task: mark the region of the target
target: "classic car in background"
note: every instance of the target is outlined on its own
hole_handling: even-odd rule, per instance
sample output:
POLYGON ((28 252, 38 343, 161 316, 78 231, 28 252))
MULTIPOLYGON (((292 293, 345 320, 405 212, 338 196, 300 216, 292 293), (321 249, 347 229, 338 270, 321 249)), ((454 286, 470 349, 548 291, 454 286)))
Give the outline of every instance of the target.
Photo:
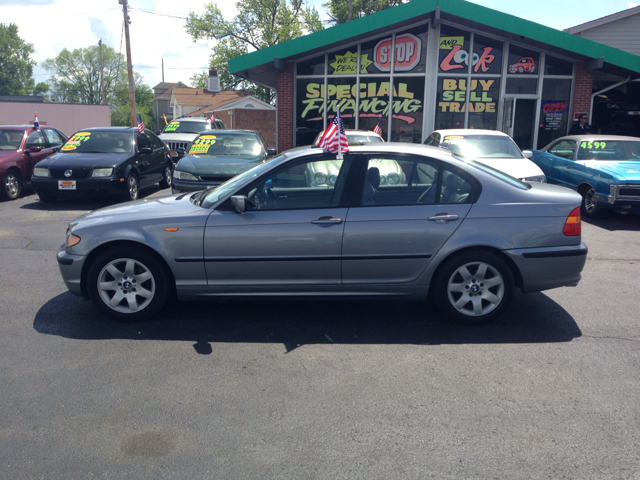
POLYGON ((532 155, 530 151, 522 152, 513 139, 504 133, 498 131, 477 129, 445 129, 432 132, 423 143, 449 149, 454 153, 468 159, 481 162, 491 167, 504 172, 523 181, 546 182, 545 175, 539 167, 527 158, 532 155))
POLYGON ((99 197, 104 196, 119 196, 122 201, 138 199, 139 190, 159 182, 161 188, 168 188, 172 181, 172 162, 168 147, 154 134, 147 130, 142 134, 132 127, 103 127, 86 129, 75 133, 62 147, 59 152, 43 160, 34 168, 32 180, 33 187, 42 202, 49 202, 59 198, 99 197))
POLYGON ((558 138, 541 150, 534 151, 531 160, 537 164, 545 174, 549 182, 571 188, 582 195, 582 207, 584 215, 591 218, 601 217, 609 212, 626 213, 640 213, 640 138, 635 137, 595 135, 578 135, 558 138))
POLYGON ((187 154, 179 160, 174 169, 172 191, 174 193, 188 192, 202 190, 207 187, 216 186, 232 178, 238 174, 264 161, 270 156, 275 155, 278 151, 269 148, 265 140, 259 132, 248 130, 217 130, 200 134, 192 143, 187 154))
POLYGON ((9 200, 14 200, 20 197, 24 185, 30 184, 34 166, 40 161, 58 151, 67 138, 63 133, 53 127, 35 127, 31 125, 1 125, 0 130, 0 178, 2 182, 0 189, 0 199, 9 200))

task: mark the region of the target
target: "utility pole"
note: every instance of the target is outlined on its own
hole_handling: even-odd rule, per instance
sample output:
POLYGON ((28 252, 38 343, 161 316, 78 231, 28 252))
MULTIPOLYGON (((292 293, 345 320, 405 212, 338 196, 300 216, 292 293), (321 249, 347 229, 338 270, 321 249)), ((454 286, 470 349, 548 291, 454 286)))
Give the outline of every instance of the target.
POLYGON ((104 87, 104 68, 102 52, 102 41, 100 38, 99 42, 100 62, 100 84, 101 92, 102 104, 106 104, 105 92, 104 87))
POLYGON ((126 47, 127 64, 129 88, 129 97, 131 120, 131 126, 135 128, 136 124, 135 99, 134 80, 133 75, 131 54, 129 29, 128 5, 127 0, 118 0, 123 6, 124 24, 126 47))

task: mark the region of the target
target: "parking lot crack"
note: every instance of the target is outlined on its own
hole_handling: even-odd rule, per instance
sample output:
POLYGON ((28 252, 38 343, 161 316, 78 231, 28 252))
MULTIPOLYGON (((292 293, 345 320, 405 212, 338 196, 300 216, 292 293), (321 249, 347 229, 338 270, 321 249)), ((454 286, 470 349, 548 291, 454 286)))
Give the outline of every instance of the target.
POLYGON ((640 339, 636 338, 617 337, 613 336, 606 336, 586 335, 582 335, 582 336, 587 338, 602 339, 608 339, 623 340, 633 342, 639 342, 640 340, 640 339))

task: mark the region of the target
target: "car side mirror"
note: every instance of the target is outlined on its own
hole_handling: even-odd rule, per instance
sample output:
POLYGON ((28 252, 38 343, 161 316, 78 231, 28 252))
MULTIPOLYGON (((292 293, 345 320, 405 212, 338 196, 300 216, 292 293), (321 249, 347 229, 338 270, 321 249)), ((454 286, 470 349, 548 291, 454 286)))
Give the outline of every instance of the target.
POLYGON ((144 148, 140 148, 139 151, 140 154, 151 154, 153 152, 151 148, 147 147, 142 147, 144 148))
POLYGON ((186 153, 184 148, 183 147, 179 147, 174 150, 180 155, 184 155, 186 153))
POLYGON ((247 211, 247 204, 248 200, 246 196, 242 195, 233 195, 231 198, 231 203, 233 207, 236 212, 241 214, 247 211))
POLYGON ((273 148, 268 148, 267 151, 267 155, 272 156, 277 154, 277 149, 273 148))
POLYGON ((522 152, 525 158, 532 158, 533 156, 533 152, 530 150, 523 150, 522 152))
POLYGON ((41 151, 43 149, 39 146, 31 146, 26 149, 27 154, 28 153, 36 153, 41 151))
POLYGON ((161 134, 161 130, 156 130, 155 133, 156 135, 160 135, 161 134))

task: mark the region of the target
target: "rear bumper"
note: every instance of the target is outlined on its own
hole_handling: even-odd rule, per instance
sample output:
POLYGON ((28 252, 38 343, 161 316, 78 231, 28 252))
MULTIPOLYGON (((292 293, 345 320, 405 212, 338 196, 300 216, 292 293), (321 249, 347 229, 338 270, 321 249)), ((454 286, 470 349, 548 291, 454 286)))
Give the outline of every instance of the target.
POLYGON ((582 242, 580 245, 506 250, 504 252, 515 264, 521 273, 524 293, 531 293, 566 286, 577 286, 581 278, 581 273, 587 259, 588 247, 582 242))

